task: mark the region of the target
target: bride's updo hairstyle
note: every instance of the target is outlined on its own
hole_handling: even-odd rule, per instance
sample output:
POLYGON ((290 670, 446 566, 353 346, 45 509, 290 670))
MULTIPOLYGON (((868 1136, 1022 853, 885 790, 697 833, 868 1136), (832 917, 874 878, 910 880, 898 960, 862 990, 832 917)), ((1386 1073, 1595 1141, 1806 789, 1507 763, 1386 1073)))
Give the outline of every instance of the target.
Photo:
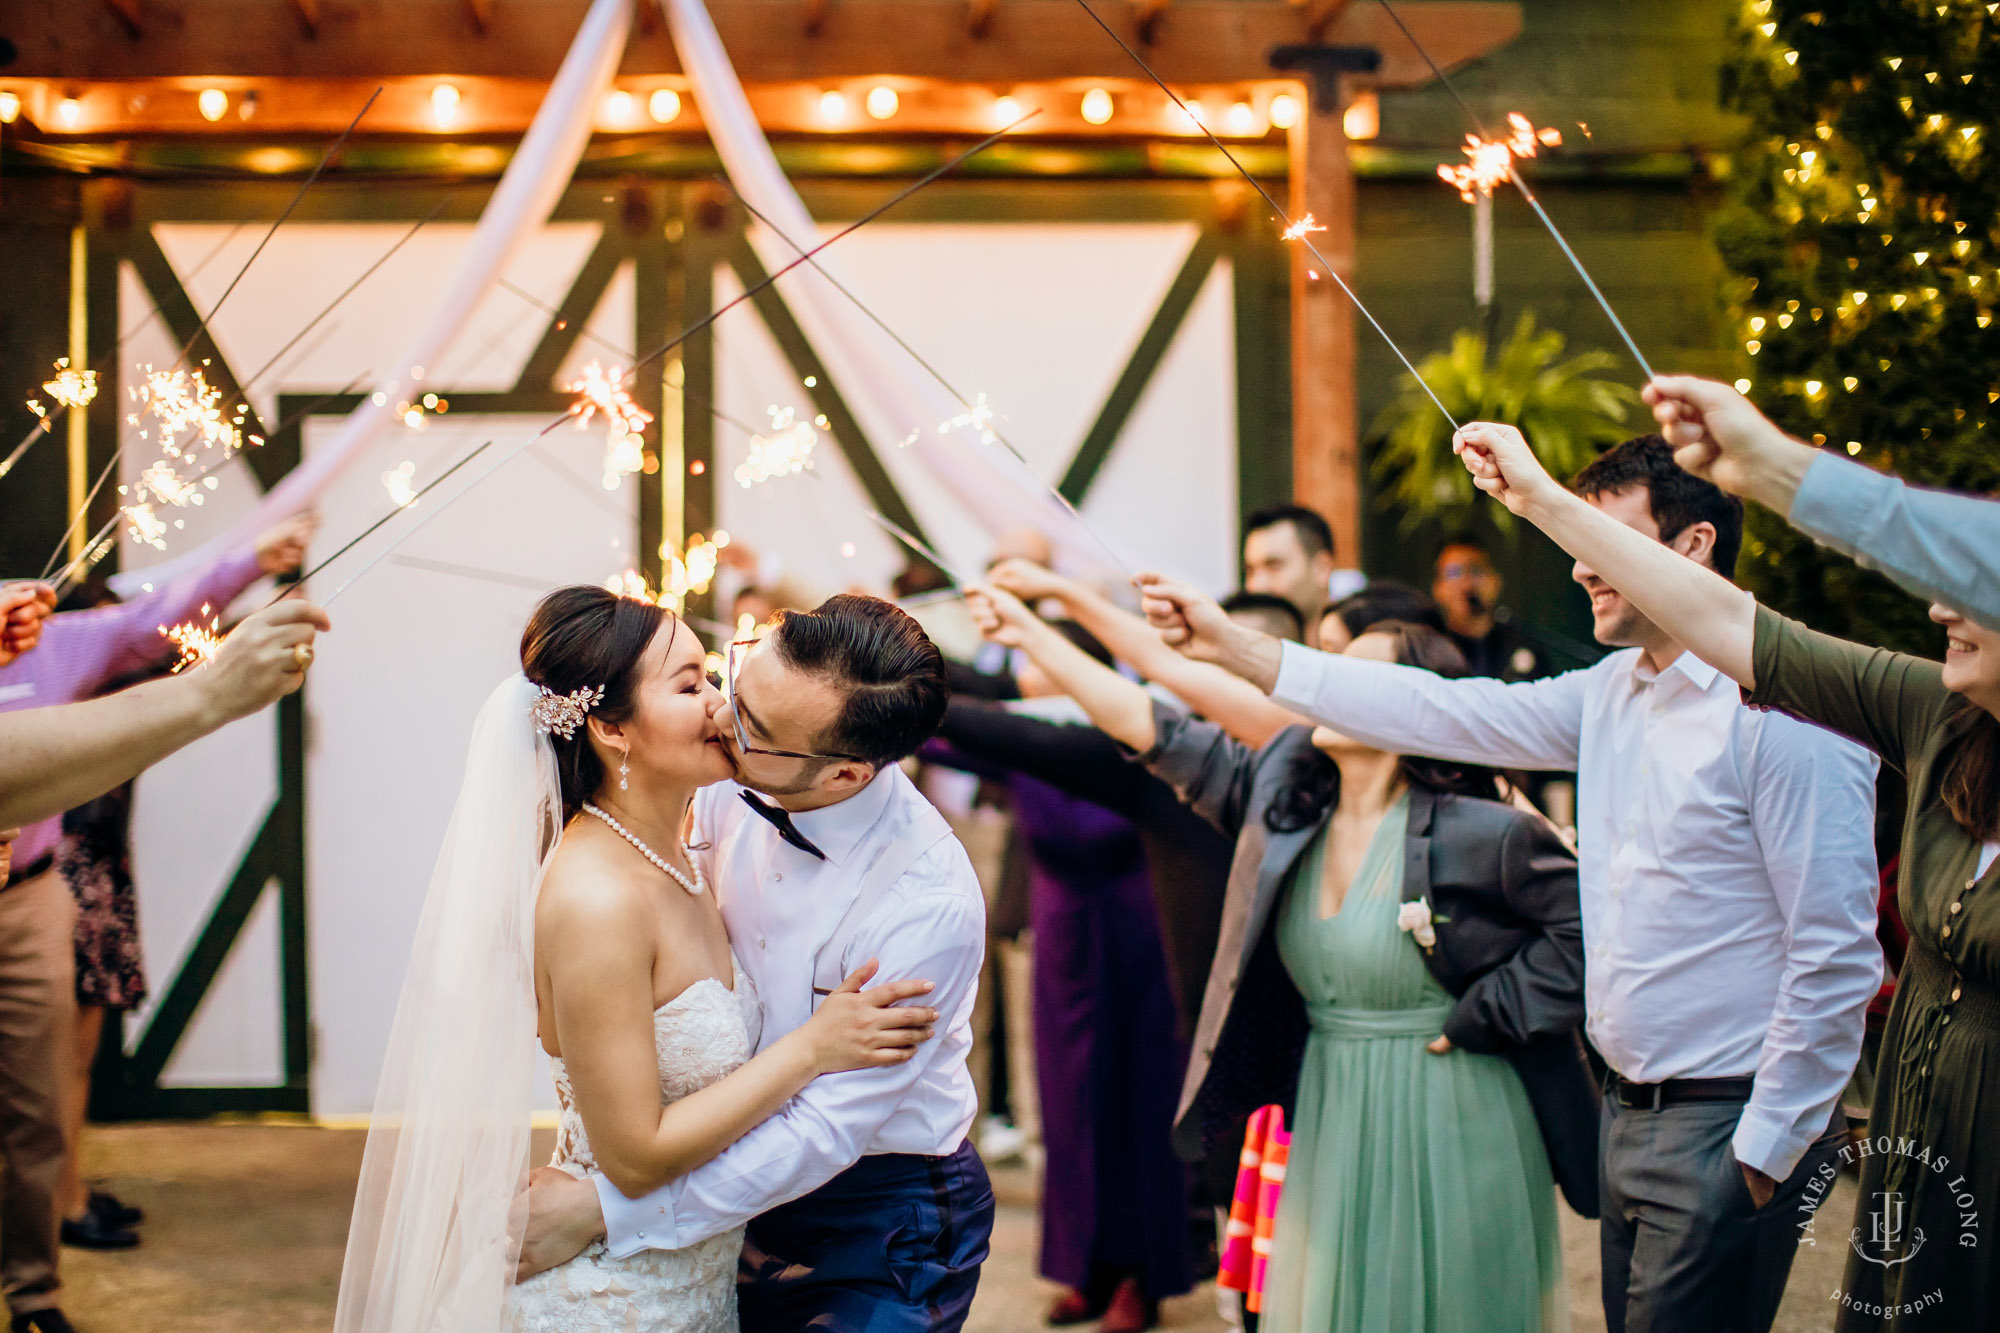
MULTIPOLYGON (((526 679, 559 695, 602 686, 604 697, 589 709, 590 715, 621 724, 632 717, 642 658, 663 623, 678 628, 678 618, 659 606, 588 585, 575 585, 551 591, 537 606, 524 630, 519 654, 526 679)), ((558 732, 548 735, 556 755, 565 820, 575 816, 603 785, 607 770, 590 740, 588 726, 579 726, 567 740, 558 732)))

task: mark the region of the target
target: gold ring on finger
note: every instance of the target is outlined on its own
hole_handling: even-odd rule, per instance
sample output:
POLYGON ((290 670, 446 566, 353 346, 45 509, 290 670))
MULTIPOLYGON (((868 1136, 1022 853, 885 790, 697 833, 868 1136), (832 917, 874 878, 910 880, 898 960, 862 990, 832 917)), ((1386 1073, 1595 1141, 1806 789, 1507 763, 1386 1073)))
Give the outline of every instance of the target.
POLYGON ((300 643, 293 646, 291 654, 298 671, 302 673, 306 671, 315 659, 315 651, 311 643, 300 643))

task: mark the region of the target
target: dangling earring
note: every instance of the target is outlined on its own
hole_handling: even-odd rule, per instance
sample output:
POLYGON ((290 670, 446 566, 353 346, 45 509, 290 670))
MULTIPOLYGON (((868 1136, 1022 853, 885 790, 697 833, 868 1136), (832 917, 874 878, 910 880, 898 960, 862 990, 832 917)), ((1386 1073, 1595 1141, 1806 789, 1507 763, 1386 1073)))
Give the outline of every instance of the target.
POLYGON ((629 790, 628 776, 629 772, 629 752, 621 753, 621 762, 619 771, 620 777, 619 786, 621 790, 629 790))

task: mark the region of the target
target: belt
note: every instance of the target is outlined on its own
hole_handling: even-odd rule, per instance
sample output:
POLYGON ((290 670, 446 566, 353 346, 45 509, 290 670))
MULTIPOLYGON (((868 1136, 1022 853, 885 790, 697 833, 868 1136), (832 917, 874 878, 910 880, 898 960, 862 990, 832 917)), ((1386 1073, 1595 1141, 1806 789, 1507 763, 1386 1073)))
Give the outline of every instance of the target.
POLYGON ((1724 1077, 1671 1079, 1656 1083, 1644 1084, 1632 1082, 1612 1071, 1607 1080, 1607 1094, 1627 1109, 1657 1110, 1677 1104, 1730 1102, 1745 1102, 1752 1095, 1754 1075, 1724 1077))
POLYGON ((52 866, 54 857, 52 853, 45 853, 34 861, 23 866, 13 867, 4 886, 10 889, 21 883, 46 873, 52 866))
POLYGON ((1315 1034, 1341 1039, 1358 1040, 1418 1037, 1433 1039, 1440 1035, 1453 1010, 1449 1003, 1426 1004, 1406 1009, 1383 1010, 1351 1008, 1333 1004, 1307 1003, 1310 1026, 1315 1034))

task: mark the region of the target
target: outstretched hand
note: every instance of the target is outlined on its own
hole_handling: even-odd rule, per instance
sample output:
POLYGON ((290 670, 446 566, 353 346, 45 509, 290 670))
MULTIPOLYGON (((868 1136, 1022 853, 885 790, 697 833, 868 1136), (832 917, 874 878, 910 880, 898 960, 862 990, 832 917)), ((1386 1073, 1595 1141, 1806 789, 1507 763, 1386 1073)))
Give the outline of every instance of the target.
POLYGON ((39 582, 20 582, 0 587, 0 666, 4 666, 36 646, 42 632, 44 622, 54 609, 57 598, 52 586, 39 582))
POLYGON ((998 562, 987 573, 987 583, 1027 602, 1033 602, 1046 598, 1062 598, 1070 588, 1070 581, 1041 565, 1020 557, 1014 557, 998 562))
POLYGON ((1141 606, 1148 622, 1167 644, 1191 659, 1220 664, 1228 655, 1228 648, 1239 629, 1215 600, 1191 584, 1152 572, 1140 572, 1133 580, 1141 595, 1141 606))
POLYGON ((1785 513, 1817 450, 1791 437, 1768 420, 1740 392, 1728 385, 1691 376, 1656 376, 1642 389, 1642 397, 1652 408, 1664 438, 1676 448, 1676 462, 1685 469, 1733 494, 1753 498, 1785 513))
POLYGON ((1017 596, 1001 587, 996 579, 994 583, 966 588, 966 605, 971 616, 984 638, 1003 647, 1018 648, 1023 645, 1027 632, 1038 618, 1017 596))
POLYGON ((306 671, 294 650, 302 644, 310 649, 317 633, 330 630, 330 622, 324 610, 296 598, 284 598, 244 619, 225 637, 213 661, 196 675, 212 694, 216 709, 228 719, 247 716, 301 687, 306 671))
POLYGON ((1470 474, 1476 487, 1499 500, 1512 512, 1525 517, 1533 506, 1561 492, 1518 429, 1501 423, 1469 422, 1454 434, 1453 447, 1470 474))

